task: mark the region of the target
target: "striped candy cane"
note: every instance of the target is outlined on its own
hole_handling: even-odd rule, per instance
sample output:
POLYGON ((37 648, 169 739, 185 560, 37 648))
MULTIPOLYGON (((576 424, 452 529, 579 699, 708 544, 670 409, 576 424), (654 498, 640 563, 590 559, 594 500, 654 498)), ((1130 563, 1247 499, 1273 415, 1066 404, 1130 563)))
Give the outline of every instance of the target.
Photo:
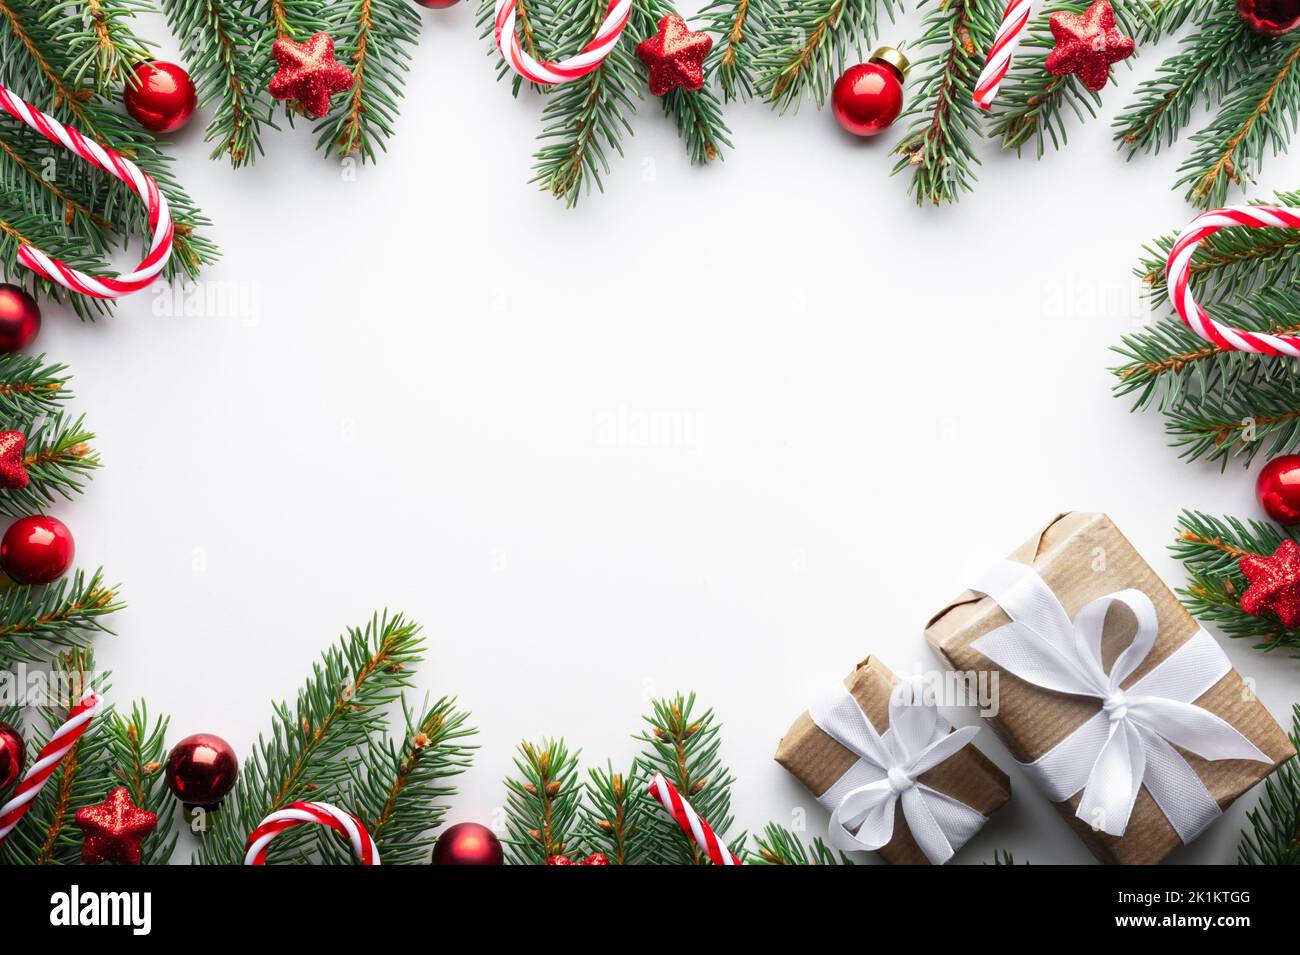
POLYGON ((283 831, 304 824, 319 824, 327 826, 348 838, 357 857, 365 865, 380 865, 379 853, 369 833, 357 818, 330 804, 321 802, 295 802, 287 807, 267 815, 249 836, 244 865, 265 865, 270 842, 283 831))
POLYGON ((999 86, 1007 74, 1012 56, 1023 32, 1027 26, 1032 4, 1031 0, 1010 0, 995 36, 983 69, 974 87, 974 100, 983 109, 990 109, 999 86))
POLYGON ((741 861, 719 840, 711 828, 680 795, 673 785, 660 773, 656 772, 650 782, 649 791, 667 812, 672 815, 680 827, 708 857, 713 864, 727 866, 742 865, 741 861))
POLYGON ((532 82, 545 85, 561 83, 586 75, 599 67, 615 46, 628 21, 632 7, 632 0, 610 0, 605 18, 598 27, 595 37, 577 55, 558 62, 538 62, 523 50, 516 33, 516 0, 496 0, 494 31, 496 44, 506 62, 517 72, 532 82))
POLYGON ((134 271, 113 277, 94 277, 76 270, 32 246, 24 244, 18 250, 18 261, 42 277, 81 294, 97 298, 115 298, 146 288, 164 268, 172 252, 174 227, 167 201, 152 178, 116 151, 85 138, 76 130, 65 126, 0 85, 0 107, 51 141, 61 145, 92 165, 97 166, 130 186, 146 204, 151 235, 148 254, 134 271))
POLYGON ((1300 208, 1267 206, 1233 206, 1205 212, 1196 217, 1182 233, 1171 249, 1167 262, 1166 277, 1169 294, 1180 319, 1196 333, 1223 349, 1300 358, 1300 335, 1251 332, 1219 324, 1209 317, 1193 296, 1190 281, 1190 265, 1194 252, 1201 242, 1222 228, 1233 226, 1260 228, 1300 228, 1300 208))
POLYGON ((71 708, 68 717, 41 749, 35 762, 31 765, 8 801, 0 809, 0 844, 5 840, 28 810, 35 799, 64 758, 86 731, 97 712, 102 698, 91 689, 71 708))

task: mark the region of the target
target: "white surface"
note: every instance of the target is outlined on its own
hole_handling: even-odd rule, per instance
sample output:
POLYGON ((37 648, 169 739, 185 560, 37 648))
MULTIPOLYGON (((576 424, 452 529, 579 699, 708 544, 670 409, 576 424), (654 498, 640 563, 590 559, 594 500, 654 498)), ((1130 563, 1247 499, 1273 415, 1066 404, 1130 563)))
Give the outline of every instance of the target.
MULTIPOLYGON (((983 564, 1003 555, 1062 508, 1105 509, 1169 582, 1183 579, 1165 550, 1180 508, 1253 515, 1252 472, 1183 463, 1164 444, 1161 420, 1110 396, 1110 346, 1149 315, 1131 273, 1142 243, 1187 221, 1193 212, 1170 187, 1188 144, 1126 164, 1110 143, 1108 121, 1161 59, 1152 50, 1107 93, 1104 119, 1071 129, 1071 150, 1036 162, 985 149, 979 189, 955 208, 917 209, 890 170, 893 136, 854 142, 811 106, 782 118, 755 102, 727 110, 737 148, 716 168, 692 169, 656 103, 646 102, 605 190, 571 212, 526 184, 541 103, 499 85, 466 5, 429 13, 391 152, 352 176, 315 152, 309 129, 267 134, 268 155, 251 170, 208 161, 201 117, 176 143, 179 176, 212 220, 225 258, 204 274, 207 289, 252 296, 256 313, 166 314, 166 300, 144 292, 92 327, 50 307, 40 347, 68 365, 106 465, 82 500, 57 511, 76 531, 81 566, 104 565, 130 602, 98 649, 120 700, 141 696, 172 717, 172 736, 217 731, 245 754, 335 635, 386 606, 422 621, 430 646, 419 689, 457 695, 472 712, 482 749, 453 802, 452 820, 494 818, 517 740, 561 733, 595 762, 626 762, 649 696, 692 688, 721 715, 740 826, 808 817, 810 833, 825 825, 821 809, 771 758, 779 737, 815 691, 870 651, 898 669, 934 665, 920 628, 983 564)), ((1014 799, 958 857, 978 864, 1002 848, 1039 864, 1092 859, 987 731, 980 745, 1013 775, 1014 799)), ((1300 663, 1226 641, 1227 652, 1281 720, 1298 694, 1300 663)), ((1254 791, 1177 861, 1231 863, 1254 791)), ((1257 194, 1300 182, 1296 160, 1268 159, 1257 194)), ((911 14, 883 39, 915 36, 911 14)))

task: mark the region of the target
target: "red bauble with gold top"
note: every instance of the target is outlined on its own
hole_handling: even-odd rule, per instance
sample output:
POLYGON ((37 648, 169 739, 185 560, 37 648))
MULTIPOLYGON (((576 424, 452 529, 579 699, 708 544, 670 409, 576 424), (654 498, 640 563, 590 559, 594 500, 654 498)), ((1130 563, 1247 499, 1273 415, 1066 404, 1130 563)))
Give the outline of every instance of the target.
POLYGON ((169 755, 166 767, 166 782, 173 793, 185 806, 212 808, 218 805, 223 797, 233 788, 238 775, 238 759, 232 746, 219 736, 207 733, 200 733, 189 736, 177 743, 169 755))
POLYGON ((163 61, 137 64, 133 70, 133 80, 125 83, 124 104, 127 111, 141 126, 152 132, 163 133, 175 131, 187 124, 197 105, 197 91, 187 72, 178 65, 163 61))
POLYGON ((435 844, 431 861, 433 865, 468 866, 485 866, 502 865, 504 860, 503 848, 497 836, 487 827, 476 823, 466 822, 451 826, 442 833, 435 844))
POLYGON ((903 104, 902 82, 910 65, 902 53, 892 48, 882 47, 874 52, 869 62, 851 67, 842 74, 834 85, 831 99, 832 111, 842 127, 854 135, 866 137, 876 135, 888 128, 900 114, 903 104))
POLYGON ((1280 36, 1290 32, 1300 25, 1300 0, 1238 0, 1237 5, 1238 16, 1254 32, 1268 36, 1280 36))

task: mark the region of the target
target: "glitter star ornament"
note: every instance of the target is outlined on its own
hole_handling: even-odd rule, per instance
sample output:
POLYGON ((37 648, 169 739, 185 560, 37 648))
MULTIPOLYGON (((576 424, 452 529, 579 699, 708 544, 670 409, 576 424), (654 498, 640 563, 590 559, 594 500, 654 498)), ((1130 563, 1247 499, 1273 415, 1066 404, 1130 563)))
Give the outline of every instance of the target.
POLYGON ((682 17, 676 14, 669 14, 660 20, 657 34, 640 42, 636 47, 636 54, 649 69, 649 87, 653 95, 662 96, 675 89, 699 90, 704 83, 703 62, 713 43, 709 34, 691 32, 682 17))
POLYGON ((1076 74, 1085 87, 1095 92, 1101 90, 1107 83, 1110 65, 1125 59, 1134 52, 1134 41, 1116 30, 1114 12, 1109 0, 1098 0, 1081 14, 1058 12, 1051 15, 1049 23, 1056 45, 1046 60, 1047 73, 1054 75, 1076 74))
POLYGON ((156 815, 134 805, 126 788, 117 787, 111 790, 103 803, 78 809, 74 821, 84 834, 82 858, 86 864, 98 864, 106 861, 121 864, 139 865, 142 858, 141 842, 157 825, 156 815))
POLYGON ((1241 607, 1246 613, 1256 616, 1272 613, 1287 627, 1300 626, 1300 546, 1288 538, 1280 544, 1272 556, 1249 555, 1239 558, 1239 569, 1251 584, 1242 595, 1241 607))
POLYGON ((26 469, 24 457, 26 438, 22 432, 12 430, 0 432, 0 489, 25 489, 29 483, 29 476, 26 469))
POLYGON ((281 100, 297 100, 312 117, 320 118, 328 112, 330 100, 334 94, 351 88, 354 81, 353 74, 335 60, 333 39, 327 33, 315 33, 303 44, 284 37, 277 39, 273 46, 273 53, 278 69, 269 85, 270 95, 281 100))

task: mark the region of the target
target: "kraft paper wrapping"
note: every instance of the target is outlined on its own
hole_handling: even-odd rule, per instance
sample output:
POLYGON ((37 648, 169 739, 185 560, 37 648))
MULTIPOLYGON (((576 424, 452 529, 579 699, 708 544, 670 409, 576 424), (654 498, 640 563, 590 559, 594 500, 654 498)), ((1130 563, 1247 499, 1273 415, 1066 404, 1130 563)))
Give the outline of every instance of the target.
MULTIPOLYGON (((1149 656, 1123 686, 1130 686, 1195 634, 1200 627, 1105 514, 1073 512, 1062 514, 1010 555, 1010 559, 1034 566, 1072 618, 1083 605, 1096 598, 1125 588, 1137 588, 1152 598, 1158 617, 1159 631, 1149 656)), ((1223 809, 1296 753, 1286 734, 1233 669, 1195 702, 1233 725, 1272 760, 1272 765, 1246 760, 1209 761, 1178 749, 1223 809)), ((1041 689, 1002 670, 999 679, 998 713, 989 720, 1018 761, 1036 760, 1099 710, 1099 701, 1041 689)), ((1124 835, 1118 838, 1095 830, 1074 815, 1081 796, 1055 805, 1103 863, 1155 864, 1183 844, 1144 786, 1140 792, 1124 835)), ((926 639, 955 671, 988 671, 996 669, 990 660, 970 648, 973 641, 1010 621, 993 599, 967 591, 934 616, 926 628, 926 639)), ((1112 608, 1103 630, 1103 660, 1107 670, 1133 636, 1136 625, 1130 613, 1112 608)))
MULTIPOLYGON (((821 797, 858 758, 819 729, 805 711, 780 741, 775 759, 815 795, 821 797)), ((1011 798, 1009 778, 972 745, 967 745, 947 760, 918 777, 919 781, 976 809, 987 817, 1011 798)), ((890 693, 898 678, 875 657, 867 657, 843 682, 878 732, 887 731, 890 693)), ((893 839, 877 852, 890 864, 928 864, 928 860, 917 845, 907 826, 900 802, 896 810, 893 839)))

